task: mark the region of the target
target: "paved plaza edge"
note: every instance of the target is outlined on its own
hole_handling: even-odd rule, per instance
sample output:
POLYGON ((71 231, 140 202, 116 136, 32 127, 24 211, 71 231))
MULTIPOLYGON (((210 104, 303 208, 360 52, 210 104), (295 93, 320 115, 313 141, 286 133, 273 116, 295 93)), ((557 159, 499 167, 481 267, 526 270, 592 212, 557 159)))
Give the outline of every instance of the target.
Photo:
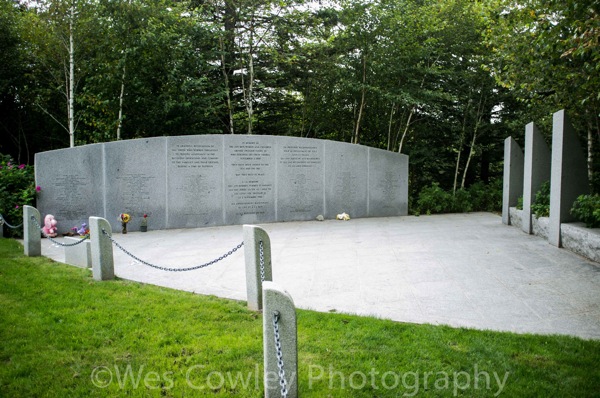
MULTIPOLYGON (((297 307, 324 312, 352 313, 403 322, 432 324, 521 333, 572 335, 588 339, 600 339, 600 265, 568 251, 554 247, 540 237, 524 234, 520 229, 502 224, 500 216, 490 213, 352 219, 348 221, 330 220, 260 224, 270 234, 273 266, 273 281, 289 291, 297 307)), ((221 256, 243 240, 242 225, 187 229, 180 229, 114 234, 115 240, 141 259, 165 267, 191 267, 221 256)), ((137 263, 114 246, 115 275, 124 279, 208 295, 246 301, 244 254, 240 251, 207 268, 188 272, 165 272, 137 263)), ((64 263, 64 250, 43 239, 41 254, 64 263)))

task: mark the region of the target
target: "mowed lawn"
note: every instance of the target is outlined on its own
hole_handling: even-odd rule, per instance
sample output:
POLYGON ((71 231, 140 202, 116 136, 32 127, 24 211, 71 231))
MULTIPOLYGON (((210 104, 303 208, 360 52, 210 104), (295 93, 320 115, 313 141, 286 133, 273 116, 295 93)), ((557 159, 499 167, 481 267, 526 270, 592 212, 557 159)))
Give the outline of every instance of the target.
MULTIPOLYGON (((22 247, 14 240, 0 239, 0 397, 86 397, 93 396, 168 397, 264 397, 263 377, 262 314, 249 311, 244 303, 121 280, 98 282, 93 280, 90 271, 57 263, 45 258, 27 258, 22 255, 22 247)), ((301 397, 400 397, 404 396, 527 397, 597 397, 600 393, 600 342, 562 336, 523 335, 426 325, 407 324, 365 317, 298 310, 298 388, 301 397)))

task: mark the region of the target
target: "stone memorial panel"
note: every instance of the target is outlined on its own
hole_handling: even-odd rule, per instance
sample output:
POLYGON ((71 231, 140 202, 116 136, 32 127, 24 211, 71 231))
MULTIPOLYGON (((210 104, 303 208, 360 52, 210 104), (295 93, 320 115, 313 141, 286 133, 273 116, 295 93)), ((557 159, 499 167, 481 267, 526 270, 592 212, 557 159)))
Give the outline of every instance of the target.
POLYGON ((589 192, 586 156, 581 146, 577 135, 565 111, 565 109, 554 113, 553 118, 551 161, 551 182, 550 205, 550 214, 548 238, 549 243, 557 247, 562 247, 561 238, 561 223, 571 221, 573 217, 570 212, 573 203, 578 196, 589 192))
POLYGON ((344 211, 353 217, 406 215, 408 199, 408 156, 352 144, 304 138, 269 136, 198 135, 191 136, 148 138, 89 145, 36 154, 36 182, 43 188, 37 203, 43 214, 54 214, 59 222, 59 232, 64 233, 93 216, 106 218, 115 232, 121 231, 118 214, 129 213, 132 218, 127 231, 138 231, 144 214, 148 214, 148 229, 201 227, 211 225, 251 224, 280 221, 313 220, 320 213, 331 219, 344 211))
POLYGON ((507 225, 510 225, 510 208, 516 205, 519 197, 523 194, 524 157, 522 149, 513 137, 507 137, 504 142, 504 155, 503 178, 503 193, 502 216, 502 222, 507 225))
POLYGON ((405 199, 408 194, 408 156, 374 148, 369 148, 369 183, 368 216, 375 217, 405 215, 408 213, 408 207, 405 199))
POLYGON ((535 195, 543 183, 550 180, 551 160, 551 153, 542 135, 533 122, 526 125, 525 140, 524 165, 523 190, 523 205, 522 230, 530 235, 533 231, 533 220, 531 207, 535 199, 535 195))
POLYGON ((320 214, 324 214, 323 163, 323 141, 308 139, 282 137, 278 144, 277 157, 277 218, 282 221, 311 220, 320 214))
POLYGON ((276 220, 275 209, 275 169, 276 165, 275 156, 275 142, 274 137, 266 136, 225 136, 224 141, 225 167, 224 190, 225 224, 247 224, 265 222, 272 222, 276 220))
POLYGON ((368 153, 366 147, 345 143, 326 141, 324 145, 325 173, 325 184, 324 188, 326 204, 325 218, 334 218, 338 214, 343 212, 347 213, 352 217, 366 217, 368 214, 367 210, 368 186, 368 153))
POLYGON ((103 178, 103 144, 94 144, 79 147, 42 152, 35 155, 35 172, 37 184, 42 188, 37 199, 37 206, 42 216, 42 222, 46 214, 52 214, 58 222, 58 233, 64 233, 69 232, 73 226, 79 226, 91 216, 104 213, 103 202, 104 183, 103 178))
POLYGON ((167 174, 168 228, 185 228, 202 226, 223 225, 223 136, 210 135, 208 136, 173 137, 167 138, 167 174))
POLYGON ((105 217, 110 223, 114 231, 121 231, 121 226, 118 219, 120 213, 129 213, 132 219, 128 225, 128 231, 138 231, 143 214, 149 214, 149 229, 165 229, 167 224, 166 215, 166 137, 153 138, 105 143, 105 170, 106 188, 105 217))

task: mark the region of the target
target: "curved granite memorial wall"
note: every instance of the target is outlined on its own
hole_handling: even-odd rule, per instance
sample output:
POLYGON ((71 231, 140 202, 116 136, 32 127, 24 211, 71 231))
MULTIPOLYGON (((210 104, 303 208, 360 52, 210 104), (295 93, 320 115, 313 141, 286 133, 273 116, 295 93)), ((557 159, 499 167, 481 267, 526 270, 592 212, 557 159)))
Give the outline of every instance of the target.
POLYGON ((398 216, 407 214, 408 192, 408 156, 383 150, 345 143, 323 140, 274 136, 212 135, 161 137, 103 143, 37 153, 35 157, 36 184, 43 187, 36 204, 42 215, 53 214, 59 222, 59 232, 63 233, 87 220, 90 215, 107 218, 115 231, 121 230, 117 215, 125 212, 133 215, 128 230, 137 230, 143 213, 149 215, 149 229, 191 228, 196 227, 284 221, 313 220, 319 214, 331 219, 343 211, 354 217, 398 216))

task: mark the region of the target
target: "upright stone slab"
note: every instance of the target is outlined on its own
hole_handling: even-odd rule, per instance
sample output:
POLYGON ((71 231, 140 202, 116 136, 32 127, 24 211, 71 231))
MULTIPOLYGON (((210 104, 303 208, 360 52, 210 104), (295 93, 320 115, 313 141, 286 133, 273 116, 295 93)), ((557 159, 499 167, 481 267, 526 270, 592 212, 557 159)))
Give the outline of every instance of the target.
POLYGON ((275 143, 274 137, 264 136, 225 136, 224 141, 225 167, 224 174, 224 218, 226 224, 237 224, 271 222, 276 221, 275 192, 276 176, 275 143))
POLYGON ((41 256, 41 232, 39 227, 33 222, 31 218, 34 217, 40 227, 41 225, 41 219, 40 212, 32 206, 24 205, 23 208, 23 223, 24 245, 24 255, 32 257, 37 256, 41 256))
POLYGON ((408 196, 408 156, 375 148, 368 148, 368 157, 369 161, 368 172, 368 216, 373 217, 383 217, 403 215, 408 215, 408 203, 402 199, 408 196))
POLYGON ((326 205, 325 212, 325 218, 335 218, 336 215, 344 212, 355 218, 364 217, 368 215, 367 201, 368 197, 368 177, 369 169, 368 152, 358 145, 326 141, 324 154, 325 164, 325 199, 326 205))
POLYGON ((263 298, 262 293, 263 275, 265 281, 272 281, 271 245, 269 236, 265 230, 257 226, 249 225, 243 225, 245 261, 246 269, 247 301, 249 310, 258 311, 262 310, 263 298))
POLYGON ((167 180, 168 228, 187 228, 220 225, 224 224, 223 215, 223 171, 224 167, 223 142, 223 136, 211 135, 200 138, 196 136, 167 138, 167 180))
POLYGON ((277 209, 278 221, 313 220, 318 214, 324 214, 324 187, 323 183, 324 163, 324 141, 312 139, 304 139, 288 137, 282 137, 279 141, 277 148, 277 209))
POLYGON ((108 235, 112 235, 112 229, 110 224, 106 219, 98 217, 90 217, 89 220, 90 232, 91 250, 92 270, 93 278, 98 281, 114 279, 113 245, 110 239, 103 233, 103 228, 108 235))
POLYGON ((507 137, 504 143, 504 162, 503 193, 502 222, 507 225, 510 225, 510 207, 514 207, 517 203, 518 199, 523 192, 524 155, 522 150, 518 144, 512 137, 507 137))
POLYGON ((111 223, 113 230, 120 230, 121 226, 118 218, 121 213, 127 213, 132 217, 128 225, 129 231, 139 230, 140 224, 144 214, 148 214, 151 229, 165 229, 167 225, 167 214, 166 189, 167 185, 166 166, 166 137, 160 137, 105 143, 105 177, 106 181, 105 218, 111 223))
POLYGON ((551 153, 543 137, 533 122, 526 125, 525 144, 524 169, 523 197, 522 230, 530 235, 533 231, 531 206, 535 199, 535 195, 543 183, 550 180, 551 153))
POLYGON ((578 196, 589 192, 586 158, 576 134, 566 114, 565 109, 555 113, 553 117, 552 157, 551 178, 550 215, 548 238, 549 243, 561 248, 561 223, 573 220, 570 211, 575 200, 578 196))
POLYGON ((37 197, 37 207, 42 215, 53 214, 57 222, 57 232, 63 234, 69 232, 73 226, 79 226, 91 216, 104 215, 104 185, 103 144, 88 145, 39 153, 35 154, 35 172, 36 180, 42 188, 37 197))
POLYGON ((289 398, 294 398, 298 397, 297 342, 297 324, 295 307, 291 296, 274 282, 263 282, 263 336, 264 358, 264 389, 266 398, 278 398, 282 396, 280 382, 274 324, 274 312, 279 314, 277 323, 279 331, 279 338, 286 384, 289 398))

